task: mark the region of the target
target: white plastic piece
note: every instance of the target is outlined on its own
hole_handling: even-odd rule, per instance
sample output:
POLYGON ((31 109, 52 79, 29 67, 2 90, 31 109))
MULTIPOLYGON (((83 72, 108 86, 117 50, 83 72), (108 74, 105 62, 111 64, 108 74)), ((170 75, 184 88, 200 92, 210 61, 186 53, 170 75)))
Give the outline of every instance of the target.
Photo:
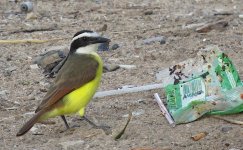
POLYGON ((164 84, 149 84, 151 85, 147 85, 136 87, 128 88, 124 88, 116 90, 103 91, 97 92, 96 93, 94 96, 95 97, 101 97, 110 96, 123 94, 130 93, 145 91, 149 91, 150 90, 164 88, 164 84))
POLYGON ((174 128, 175 124, 175 123, 170 114, 167 110, 163 103, 162 102, 158 94, 159 93, 155 93, 154 95, 155 99, 159 106, 161 111, 166 118, 170 125, 172 125, 174 128))

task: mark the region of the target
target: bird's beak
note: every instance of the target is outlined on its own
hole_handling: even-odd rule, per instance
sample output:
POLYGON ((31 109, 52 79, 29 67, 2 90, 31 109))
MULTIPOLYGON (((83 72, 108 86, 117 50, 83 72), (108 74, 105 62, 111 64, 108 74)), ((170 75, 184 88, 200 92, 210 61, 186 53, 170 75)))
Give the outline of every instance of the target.
POLYGON ((110 39, 102 37, 98 37, 95 39, 95 43, 109 43, 110 41, 110 39))

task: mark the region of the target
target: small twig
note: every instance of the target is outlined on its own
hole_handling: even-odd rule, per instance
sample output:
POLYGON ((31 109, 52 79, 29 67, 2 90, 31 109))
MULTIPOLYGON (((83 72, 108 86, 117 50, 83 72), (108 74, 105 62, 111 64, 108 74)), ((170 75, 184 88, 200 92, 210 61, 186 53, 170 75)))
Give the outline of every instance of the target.
POLYGON ((15 110, 19 108, 17 107, 12 107, 8 108, 4 108, 7 110, 15 110))
POLYGON ((45 135, 42 133, 33 133, 33 135, 45 135))
POLYGON ((32 39, 18 40, 0 40, 0 44, 13 44, 28 43, 37 43, 35 44, 50 42, 61 40, 68 39, 66 38, 57 38, 53 39, 45 40, 32 39))
POLYGON ((243 121, 239 121, 230 119, 228 119, 218 116, 213 115, 212 117, 218 119, 223 120, 230 123, 239 125, 243 125, 243 121))
POLYGON ((143 31, 147 31, 163 28, 161 27, 157 27, 153 28, 145 29, 134 30, 120 31, 114 31, 110 33, 118 34, 121 33, 126 33, 137 32, 141 31, 139 32, 143 31))
POLYGON ((19 30, 11 32, 10 33, 10 34, 23 33, 29 33, 43 31, 51 31, 59 29, 56 27, 49 27, 47 28, 43 28, 31 29, 19 30))

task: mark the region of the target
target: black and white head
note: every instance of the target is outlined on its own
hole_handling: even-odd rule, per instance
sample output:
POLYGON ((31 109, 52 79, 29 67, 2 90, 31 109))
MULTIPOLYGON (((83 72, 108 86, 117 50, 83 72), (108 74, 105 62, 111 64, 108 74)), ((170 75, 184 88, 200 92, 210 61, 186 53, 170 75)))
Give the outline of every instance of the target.
POLYGON ((72 40, 70 49, 70 53, 90 53, 96 51, 97 51, 99 44, 102 43, 110 42, 110 40, 101 36, 97 33, 89 30, 84 30, 77 32, 74 36, 72 40))

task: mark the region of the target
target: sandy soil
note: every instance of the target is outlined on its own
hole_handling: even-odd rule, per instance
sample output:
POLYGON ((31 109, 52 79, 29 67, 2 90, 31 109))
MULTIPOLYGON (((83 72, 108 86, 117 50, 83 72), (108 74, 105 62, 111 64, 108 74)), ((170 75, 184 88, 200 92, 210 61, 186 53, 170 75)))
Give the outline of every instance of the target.
MULTIPOLYGON (((50 120, 56 123, 51 125, 36 124, 33 130, 21 137, 15 137, 17 131, 25 121, 31 117, 33 112, 42 99, 52 80, 45 77, 42 69, 31 69, 32 60, 52 47, 61 45, 68 46, 74 33, 82 29, 99 30, 105 23, 109 27, 102 33, 112 39, 111 46, 115 43, 121 45, 118 49, 113 51, 101 52, 100 54, 106 64, 121 64, 136 65, 137 69, 122 69, 104 74, 99 90, 115 89, 127 85, 143 85, 157 82, 155 76, 156 72, 183 60, 194 57, 200 49, 212 44, 218 45, 220 49, 226 51, 234 61, 239 73, 243 75, 242 69, 243 43, 243 20, 238 15, 243 12, 243 4, 241 0, 195 0, 189 1, 163 0, 159 1, 141 0, 124 1, 80 0, 45 0, 35 1, 34 14, 31 19, 25 20, 26 15, 19 12, 19 3, 11 2, 4 0, 0 2, 0 31, 1 39, 42 39, 63 38, 67 39, 39 44, 1 44, 0 51, 0 149, 101 149, 119 149, 146 148, 179 150, 183 149, 190 150, 200 149, 207 150, 211 149, 220 150, 243 150, 243 130, 242 126, 230 124, 210 117, 204 117, 192 123, 179 125, 174 128, 170 127, 160 111, 153 97, 153 92, 164 93, 162 89, 139 93, 93 99, 87 108, 86 115, 97 123, 111 126, 113 133, 107 136, 102 130, 93 128, 84 121, 78 121, 79 115, 73 115, 66 118, 71 126, 80 126, 64 132, 65 127, 59 116, 50 120), (225 30, 215 30, 205 33, 197 33, 194 28, 185 28, 187 25, 218 21, 216 20, 227 20, 229 25, 225 30), (124 135, 116 142, 112 136, 123 128, 127 120, 124 116, 131 111, 140 112, 140 114, 132 118, 124 135), (149 38, 154 36, 163 36, 167 37, 166 44, 162 45, 158 42, 148 45, 142 43, 143 39, 149 38), (194 141, 189 137, 200 132, 206 132, 210 134, 198 141, 194 141), (38 28, 52 28, 52 31, 40 31, 27 33, 22 31, 38 28), (230 15, 214 15, 215 12, 230 12, 230 15), (144 14, 149 11, 153 12, 149 15, 144 14)), ((237 114, 224 117, 237 120, 243 120, 242 114, 237 114)))

